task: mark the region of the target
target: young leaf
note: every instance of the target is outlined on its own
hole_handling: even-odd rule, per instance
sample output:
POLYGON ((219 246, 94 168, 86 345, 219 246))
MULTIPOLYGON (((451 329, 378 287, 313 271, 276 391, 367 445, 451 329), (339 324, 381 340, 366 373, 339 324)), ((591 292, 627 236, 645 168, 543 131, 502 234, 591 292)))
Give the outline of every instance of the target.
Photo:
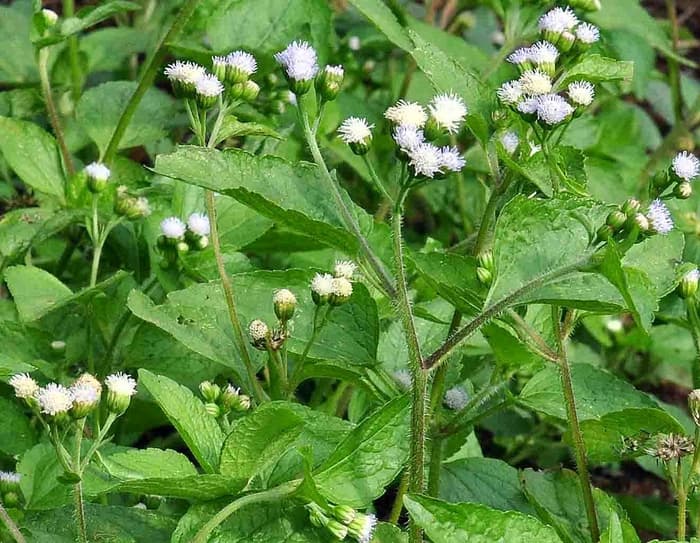
POLYGON ((563 81, 559 84, 564 85, 572 81, 583 80, 591 82, 623 81, 628 87, 632 80, 634 69, 634 63, 627 61, 620 61, 602 56, 598 54, 591 54, 583 57, 578 63, 574 65, 566 72, 563 81))

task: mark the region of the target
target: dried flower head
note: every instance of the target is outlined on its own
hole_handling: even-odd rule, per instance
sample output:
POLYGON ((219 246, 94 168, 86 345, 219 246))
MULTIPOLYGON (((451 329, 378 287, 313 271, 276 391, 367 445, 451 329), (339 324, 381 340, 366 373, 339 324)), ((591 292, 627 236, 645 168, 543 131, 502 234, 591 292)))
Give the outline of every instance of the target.
POLYGON ((249 334, 252 342, 257 342, 264 341, 267 337, 269 333, 269 328, 266 323, 260 320, 253 320, 249 325, 249 334))
POLYGON ((694 444, 692 439, 686 436, 677 434, 659 435, 656 440, 655 446, 647 449, 647 453, 660 459, 666 462, 681 458, 694 452, 694 444))

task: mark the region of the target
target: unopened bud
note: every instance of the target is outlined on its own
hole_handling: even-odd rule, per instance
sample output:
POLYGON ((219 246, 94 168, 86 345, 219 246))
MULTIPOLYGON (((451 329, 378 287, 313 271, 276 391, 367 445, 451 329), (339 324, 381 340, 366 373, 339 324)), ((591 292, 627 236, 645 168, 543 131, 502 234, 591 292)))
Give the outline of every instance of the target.
POLYGON ((335 505, 332 509, 332 513, 335 518, 344 524, 348 525, 354 520, 357 515, 357 511, 351 507, 346 505, 335 505))
POLYGON ((258 84, 251 80, 247 80, 243 85, 243 87, 240 98, 248 102, 254 101, 259 96, 260 88, 258 84))
POLYGON ((210 402, 206 402, 204 405, 205 410, 208 414, 214 418, 218 418, 221 414, 221 409, 218 404, 210 402))
POLYGON ((59 18, 58 14, 54 11, 50 9, 41 9, 41 13, 45 27, 46 28, 50 28, 54 26, 57 22, 59 18))
POLYGON ((489 286, 493 280, 493 276, 491 272, 487 269, 482 267, 477 267, 476 272, 478 280, 484 285, 489 286))
POLYGON ((317 75, 316 82, 316 88, 318 93, 324 101, 331 101, 335 99, 339 93, 341 89, 344 77, 344 70, 342 66, 327 66, 317 75))
POLYGON ((700 426, 700 389, 695 389, 689 393, 688 398, 688 405, 691 416, 696 426, 700 426))
POLYGON ((660 191, 666 188, 670 184, 671 180, 668 171, 658 171, 654 176, 652 180, 655 187, 660 191))
POLYGON ((220 387, 216 384, 209 381, 204 381, 200 383, 199 388, 203 398, 208 402, 216 402, 219 398, 221 391, 220 387))
POLYGON ((87 178, 87 184, 89 189, 93 194, 97 194, 103 191, 106 187, 109 181, 111 175, 111 171, 103 163, 93 162, 85 167, 84 172, 87 178))
POLYGON ((185 254, 189 252, 189 246, 186 242, 182 241, 181 241, 177 243, 176 248, 177 252, 181 254, 185 254))
POLYGON ((622 212, 624 213, 629 217, 634 217, 641 207, 641 203, 636 199, 628 199, 621 207, 622 212))
POLYGON ((684 181, 677 184, 674 188, 674 194, 677 198, 682 199, 688 199, 692 194, 692 187, 690 182, 684 181))
POLYGON ((19 496, 17 492, 8 492, 2 496, 2 502, 6 507, 11 508, 16 508, 19 504, 19 496))
POLYGON ((641 232, 648 232, 650 228, 649 220, 645 215, 641 213, 636 213, 634 220, 636 225, 641 232))
POLYGON ((611 227, 606 224, 599 227, 597 231, 597 241, 607 241, 614 233, 611 227))
POLYGON ((573 8, 579 8, 588 11, 598 11, 601 9, 601 5, 600 0, 569 0, 568 5, 573 8))
POLYGON ((487 250, 481 252, 477 257, 478 262, 480 267, 485 268, 488 270, 493 270, 495 269, 493 257, 493 253, 491 250, 487 250))
POLYGON ((570 51, 576 41, 576 36, 572 33, 568 31, 564 31, 559 37, 557 44, 559 50, 563 53, 570 51))
POLYGON ((297 302, 295 295, 289 289, 281 289, 274 292, 273 300, 274 312, 279 320, 284 323, 291 319, 294 314, 297 302))
POLYGON ((684 274, 681 278, 678 288, 678 293, 683 299, 694 298, 698 290, 698 286, 700 279, 700 272, 697 268, 693 268, 684 274))
POLYGON ((326 528, 335 538, 339 540, 343 540, 347 537, 349 530, 347 526, 341 523, 334 519, 329 519, 326 524, 326 528))
POLYGON ((358 542, 368 542, 372 540, 372 536, 377 523, 376 517, 372 514, 368 515, 359 513, 348 526, 348 534, 355 538, 358 542))
POLYGON ((627 215, 623 211, 619 210, 614 210, 607 216, 606 223, 613 231, 617 231, 621 229, 624 225, 627 220, 627 215))

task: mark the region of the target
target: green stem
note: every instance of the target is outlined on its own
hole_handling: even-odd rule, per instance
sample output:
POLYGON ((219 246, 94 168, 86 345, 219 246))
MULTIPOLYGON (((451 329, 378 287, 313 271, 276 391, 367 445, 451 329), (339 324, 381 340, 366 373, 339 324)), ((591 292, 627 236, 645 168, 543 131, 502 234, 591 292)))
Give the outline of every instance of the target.
POLYGON ((312 332, 298 361, 295 366, 295 369, 290 380, 290 394, 292 394, 298 385, 302 376, 304 364, 307 358, 308 354, 316 339, 318 334, 326 322, 329 314, 332 309, 332 306, 329 307, 320 323, 317 321, 321 310, 321 306, 316 305, 314 311, 312 332))
MULTIPOLYGON (((82 84, 82 76, 79 57, 78 39, 76 35, 71 35, 68 39, 68 46, 72 88, 72 96, 74 103, 80 97, 82 84)), ((63 0, 63 13, 64 18, 73 17, 75 12, 74 0, 63 0)))
POLYGON ((392 202, 393 199, 385 187, 378 175, 371 161, 366 154, 362 155, 365 164, 369 172, 371 178, 375 187, 382 195, 387 201, 392 202))
MULTIPOLYGON (((88 543, 86 519, 82 486, 82 481, 78 481, 74 486, 74 493, 76 516, 78 539, 80 543, 88 543)), ((73 471, 82 477, 82 471, 81 466, 82 462, 81 457, 81 445, 86 419, 82 418, 76 423, 75 440, 75 446, 73 458, 73 471)))
POLYGON ((298 106, 306 140, 314 160, 329 187, 334 200, 340 212, 345 225, 352 233, 358 242, 365 257, 381 283, 387 295, 392 299, 397 295, 391 278, 381 261, 372 250, 367 240, 362 233, 356 219, 353 217, 343 199, 339 188, 328 170, 310 126, 308 115, 304 109, 301 99, 298 106))
POLYGON ((117 418, 117 415, 110 411, 104 424, 95 438, 90 448, 84 457, 80 460, 80 473, 82 473, 88 465, 92 457, 98 449, 103 443, 111 427, 117 418))
POLYGON ((557 341, 561 378, 569 426, 571 433, 578 473, 591 536, 593 541, 599 541, 600 534, 590 478, 588 470, 585 445, 581 431, 577 414, 570 366, 565 347, 566 331, 562 329, 559 308, 552 306, 552 315, 554 330, 557 341))
POLYGON ((700 388, 700 318, 698 317, 697 308, 694 298, 689 298, 686 300, 687 308, 687 314, 690 326, 690 330, 696 353, 692 363, 692 374, 693 388, 700 388))
POLYGON ((222 509, 203 526, 193 538, 191 543, 208 543, 209 537, 216 528, 238 510, 248 505, 266 503, 280 500, 293 494, 300 485, 300 481, 295 480, 270 489, 245 495, 237 499, 222 509))
POLYGON ((258 403, 263 403, 265 395, 257 378, 256 372, 252 361, 236 306, 232 283, 225 269, 218 230, 215 199, 212 191, 206 189, 205 194, 207 211, 210 222, 210 236, 213 247, 217 266, 231 323, 233 327, 235 336, 252 388, 253 395, 258 403))
MULTIPOLYGON (((402 231, 402 212, 405 193, 399 196, 392 218, 392 225, 395 271, 397 279, 397 293, 398 311, 402 324, 408 348, 409 364, 412 375, 411 440, 410 444, 409 491, 414 494, 421 494, 425 491, 424 472, 426 436, 427 392, 428 372, 423 367, 421 350, 413 316, 404 263, 402 231)), ((418 524, 411 521, 409 528, 409 542, 414 543, 422 542, 422 530, 418 524)))
POLYGON ((389 517, 388 522, 393 524, 397 524, 400 518, 403 507, 403 498, 408 491, 409 479, 409 473, 408 469, 405 469, 402 474, 397 492, 389 517))
POLYGON ((54 100, 48 69, 49 51, 47 46, 38 51, 38 68, 42 92, 50 122, 60 150, 66 172, 69 177, 75 175, 75 168, 71 154, 67 146, 63 129, 57 111, 54 100))
POLYGON ((680 541, 686 541, 686 523, 687 493, 683 477, 682 458, 677 458, 677 467, 676 476, 677 482, 676 487, 678 506, 677 529, 677 539, 680 541))
MULTIPOLYGON (((670 87, 675 124, 682 122, 683 118, 683 99, 681 85, 680 65, 674 56, 667 55, 666 60, 667 60, 669 83, 670 87)), ((679 24, 675 0, 666 0, 666 5, 668 17, 671 25, 672 48, 674 53, 678 54, 679 30, 679 24)))
POLYGON ((143 97, 152 84, 167 54, 167 44, 172 41, 181 31, 192 14, 200 0, 186 0, 177 14, 170 28, 160 41, 147 67, 143 73, 137 87, 126 106, 113 133, 103 157, 101 161, 109 165, 115 157, 124 134, 143 97))
POLYGON ((518 301, 517 300, 526 294, 540 287, 549 281, 575 272, 589 263, 590 255, 586 255, 584 258, 573 264, 552 271, 535 278, 512 293, 486 309, 453 334, 438 348, 424 360, 423 367, 429 369, 439 363, 456 347, 471 336, 484 324, 518 301))
POLYGON ((6 527, 12 536, 16 543, 26 543, 26 540, 20 530, 7 511, 4 507, 0 501, 0 519, 6 527))

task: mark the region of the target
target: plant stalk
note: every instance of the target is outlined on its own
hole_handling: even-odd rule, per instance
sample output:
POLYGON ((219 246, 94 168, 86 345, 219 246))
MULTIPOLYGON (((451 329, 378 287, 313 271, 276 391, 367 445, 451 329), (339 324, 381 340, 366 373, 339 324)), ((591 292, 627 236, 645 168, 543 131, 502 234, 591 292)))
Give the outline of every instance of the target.
POLYGON ((677 527, 677 539, 680 541, 686 541, 686 524, 687 492, 683 478, 682 458, 677 458, 676 483, 676 490, 678 506, 677 527))
POLYGON ((593 541, 599 541, 600 533, 590 477, 588 470, 585 445, 581 431, 577 414, 570 366, 565 347, 566 333, 561 327, 560 308, 552 306, 552 316, 555 335, 557 339, 557 345, 559 357, 560 372, 569 426, 571 432, 578 474, 580 482, 591 536, 593 541))
POLYGON ((687 298, 686 303, 687 315, 690 326, 690 330, 694 345, 696 354, 693 360, 691 370, 692 374, 693 388, 696 389, 700 388, 700 319, 697 312, 697 306, 694 298, 687 298))
POLYGON ((16 543, 26 543, 26 540, 20 530, 7 511, 4 507, 0 501, 0 519, 3 523, 12 536, 16 543))
MULTIPOLYGON (((82 481, 78 481, 74 486, 74 496, 75 504, 78 540, 81 543, 88 543, 86 519, 82 485, 82 481)), ((78 475, 82 477, 82 472, 81 465, 82 461, 81 454, 81 447, 86 419, 82 418, 76 423, 75 446, 73 454, 73 469, 78 475)))
MULTIPOLYGON (((71 73, 72 95, 73 101, 75 102, 80 98, 82 83, 81 81, 82 77, 79 56, 78 39, 76 35, 71 35, 68 39, 68 45, 70 68, 71 73)), ((74 17, 75 12, 75 4, 74 0, 63 0, 63 13, 64 18, 74 17)))

